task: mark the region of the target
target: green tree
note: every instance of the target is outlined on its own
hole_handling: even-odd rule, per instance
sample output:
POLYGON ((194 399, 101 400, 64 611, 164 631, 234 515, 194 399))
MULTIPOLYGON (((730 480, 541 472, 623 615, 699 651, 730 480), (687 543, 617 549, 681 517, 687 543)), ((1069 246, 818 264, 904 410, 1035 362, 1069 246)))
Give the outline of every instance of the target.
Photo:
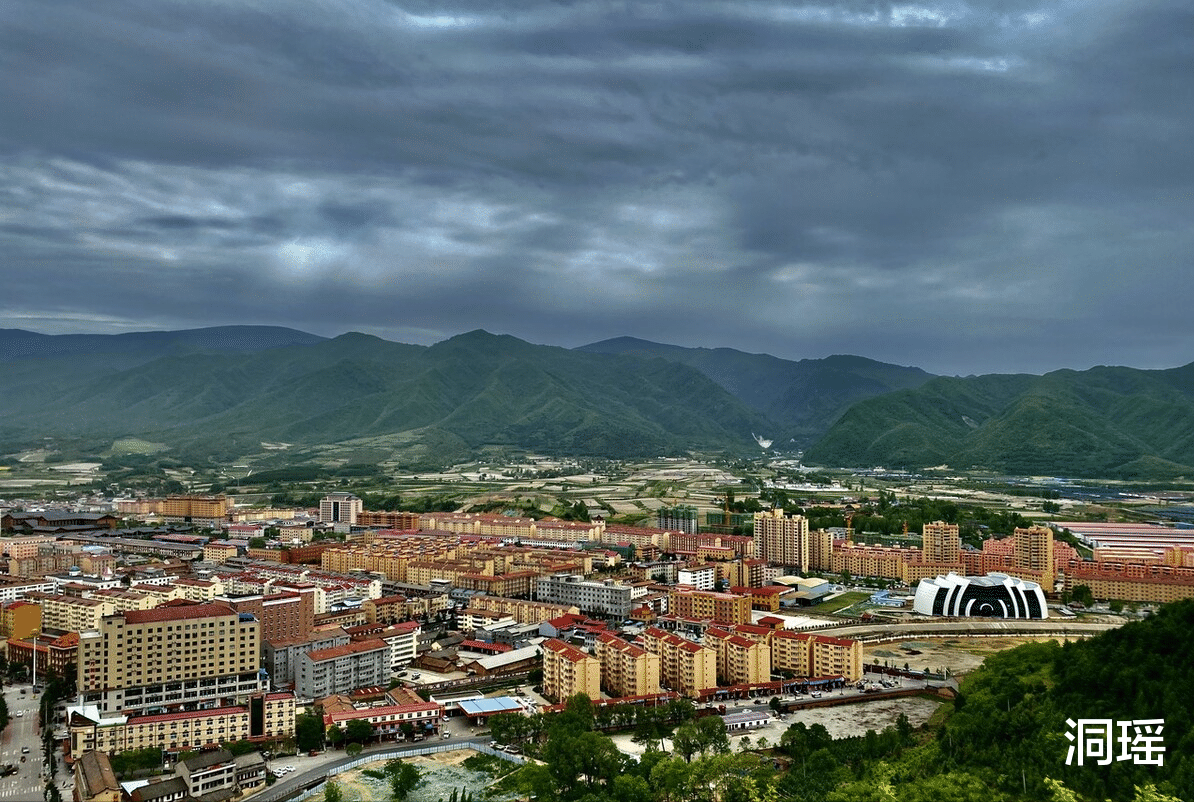
POLYGON ((329 778, 326 782, 324 790, 324 802, 343 802, 343 791, 334 779, 329 778))
POLYGON ((249 548, 258 549, 263 549, 267 547, 267 540, 263 537, 254 537, 249 540, 249 548))
POLYGON ((359 756, 363 750, 363 746, 357 742, 352 742, 347 745, 345 749, 346 754, 351 757, 359 756))
POLYGON ((373 738, 373 728, 369 721, 365 719, 351 719, 345 726, 344 735, 346 740, 353 742, 362 744, 367 742, 373 738))
POLYGON ((307 751, 322 748, 324 740, 324 730, 321 717, 314 714, 301 714, 295 718, 296 742, 297 748, 301 751, 307 751))
POLYGON ((424 778, 420 769, 412 764, 404 762, 399 758, 388 762, 386 766, 386 771, 389 776, 391 795, 393 802, 403 802, 418 786, 424 782, 424 778))
POLYGON ((343 729, 337 724, 333 724, 328 727, 326 731, 326 740, 337 747, 345 740, 345 734, 343 729))

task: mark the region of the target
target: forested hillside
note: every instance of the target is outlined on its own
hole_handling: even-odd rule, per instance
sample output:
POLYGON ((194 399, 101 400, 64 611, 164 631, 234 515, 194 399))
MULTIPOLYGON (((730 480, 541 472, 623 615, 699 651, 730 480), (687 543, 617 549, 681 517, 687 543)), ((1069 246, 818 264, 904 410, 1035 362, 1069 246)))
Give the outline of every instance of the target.
POLYGON ((1147 478, 1180 476, 1194 472, 1194 365, 1157 371, 1101 367, 1082 372, 1059 371, 1042 376, 996 375, 962 378, 936 378, 918 388, 895 392, 855 404, 805 455, 815 464, 923 468, 942 464, 958 470, 982 469, 1023 474, 1147 478))
POLYGON ((1104 802, 1169 802, 1194 799, 1194 736, 1190 712, 1194 689, 1194 600, 1164 606, 1155 617, 1082 641, 1033 643, 995 655, 963 681, 959 698, 942 710, 941 720, 916 730, 902 716, 891 729, 834 740, 821 724, 789 726, 777 744, 753 743, 750 751, 733 754, 720 717, 701 717, 685 699, 657 708, 633 706, 593 708, 583 696, 573 698, 564 714, 500 715, 490 722, 495 739, 515 744, 540 760, 504 779, 503 786, 546 802, 691 802, 1104 802), (1117 759, 1102 767, 1092 758, 1067 766, 1067 719, 1163 720, 1162 766, 1117 759), (647 751, 637 762, 619 753, 601 729, 630 726, 647 751))

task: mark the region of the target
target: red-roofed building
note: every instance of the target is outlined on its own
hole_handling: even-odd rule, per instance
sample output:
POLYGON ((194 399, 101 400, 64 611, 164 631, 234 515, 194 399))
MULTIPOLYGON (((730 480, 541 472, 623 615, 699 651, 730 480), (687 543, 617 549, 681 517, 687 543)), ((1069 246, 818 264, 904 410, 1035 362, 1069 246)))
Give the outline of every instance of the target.
POLYGON ((422 701, 416 697, 414 702, 408 699, 396 700, 391 692, 388 704, 348 709, 342 705, 336 707, 333 712, 325 712, 323 718, 325 728, 335 725, 343 727, 351 720, 367 720, 373 728, 374 736, 381 740, 404 740, 408 735, 421 737, 436 734, 443 718, 444 708, 442 704, 422 701))
POLYGON ((600 683, 601 679, 600 662, 585 652, 553 637, 542 643, 544 679, 543 685, 545 697, 557 701, 562 701, 579 693, 584 693, 592 699, 600 697, 600 683))
POLYGON ((97 705, 103 715, 162 707, 178 707, 242 700, 261 691, 260 662, 260 623, 251 615, 239 614, 223 603, 186 604, 128 611, 102 618, 99 631, 80 632, 77 683, 82 703, 97 705))
POLYGON ((345 693, 359 687, 387 684, 391 673, 390 645, 379 639, 368 639, 330 648, 313 651, 300 655, 296 677, 296 690, 302 697, 319 698, 338 693, 345 693))
POLYGON ((788 630, 777 630, 772 633, 770 641, 772 665, 772 671, 789 671, 799 676, 822 677, 840 675, 848 681, 856 681, 862 677, 862 642, 809 633, 801 633, 788 630))
POLYGON ((647 627, 642 636, 643 649, 660 656, 661 685, 691 698, 699 698, 709 689, 717 687, 717 655, 716 650, 703 646, 678 635, 653 627, 647 627))
POLYGON ((615 696, 636 696, 658 694, 660 690, 660 681, 662 673, 660 656, 621 639, 611 633, 606 632, 596 636, 596 655, 601 664, 602 684, 608 693, 615 696))

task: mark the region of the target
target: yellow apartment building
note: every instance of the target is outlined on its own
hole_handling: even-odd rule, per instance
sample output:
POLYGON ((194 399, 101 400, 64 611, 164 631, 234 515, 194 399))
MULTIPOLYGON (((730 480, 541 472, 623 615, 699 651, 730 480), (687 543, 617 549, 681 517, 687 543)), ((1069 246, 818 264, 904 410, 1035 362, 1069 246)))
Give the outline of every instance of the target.
POLYGON ((588 695, 590 699, 600 699, 601 665, 597 658, 558 639, 552 638, 543 643, 544 696, 556 702, 562 702, 570 697, 580 693, 588 695))

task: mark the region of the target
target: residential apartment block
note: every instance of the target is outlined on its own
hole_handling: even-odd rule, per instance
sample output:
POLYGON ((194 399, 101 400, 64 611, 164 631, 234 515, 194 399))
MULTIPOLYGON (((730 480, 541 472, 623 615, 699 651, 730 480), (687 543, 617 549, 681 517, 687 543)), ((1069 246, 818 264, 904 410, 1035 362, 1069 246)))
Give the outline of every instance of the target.
POLYGON ((809 529, 807 519, 800 515, 785 516, 782 508, 776 508, 771 510, 755 513, 753 518, 754 556, 764 559, 773 564, 806 570, 810 568, 809 529))
POLYGON ((322 650, 346 645, 351 641, 348 633, 341 628, 312 632, 303 637, 285 641, 262 641, 263 667, 268 674, 274 688, 291 688, 295 684, 298 668, 299 658, 308 652, 322 650))
POLYGON ((620 618, 626 618, 631 611, 633 589, 629 586, 616 583, 612 580, 596 581, 587 581, 579 574, 540 577, 535 587, 538 601, 575 607, 585 614, 597 614, 620 618))
POLYGON ((716 650, 719 682, 724 685, 736 685, 770 682, 771 664, 771 650, 766 640, 753 640, 727 630, 716 627, 712 627, 705 632, 704 644, 716 650))
POLYGON ((836 638, 812 633, 803 633, 790 630, 775 630, 770 637, 772 671, 790 671, 798 676, 821 677, 843 676, 847 681, 856 681, 862 677, 862 645, 860 641, 836 638))
POLYGON ((70 708, 67 721, 72 754, 79 755, 90 749, 113 754, 136 749, 157 748, 173 751, 198 749, 250 738, 280 739, 294 736, 295 722, 295 697, 291 692, 262 694, 248 704, 152 715, 103 715, 92 705, 70 708), (261 711, 255 721, 250 707, 258 707, 261 711))
POLYGON ((592 699, 600 699, 601 665, 598 659, 577 648, 552 637, 542 643, 544 678, 543 682, 544 696, 556 702, 562 702, 573 695, 584 693, 592 699))
POLYGON ((230 506, 227 497, 222 495, 170 495, 162 502, 162 515, 165 522, 186 523, 204 527, 217 528, 226 520, 230 506))
POLYGON ((387 684, 391 675, 391 646, 380 639, 368 639, 341 646, 304 653, 299 656, 296 678, 296 692, 302 697, 317 698, 340 693, 346 693, 358 688, 387 684))
POLYGON ((691 698, 698 698, 708 689, 717 688, 717 650, 696 643, 673 633, 666 632, 654 627, 648 627, 642 635, 643 649, 660 656, 661 674, 661 685, 691 698))
POLYGON ((677 589, 669 593, 668 602, 669 614, 683 618, 699 620, 706 619, 722 624, 732 624, 747 623, 751 621, 751 597, 718 592, 677 589))
POLYGON ((661 660, 659 655, 627 642, 610 633, 601 633, 596 640, 595 647, 601 666, 602 683, 606 691, 613 697, 628 697, 659 693, 662 673, 661 660))

